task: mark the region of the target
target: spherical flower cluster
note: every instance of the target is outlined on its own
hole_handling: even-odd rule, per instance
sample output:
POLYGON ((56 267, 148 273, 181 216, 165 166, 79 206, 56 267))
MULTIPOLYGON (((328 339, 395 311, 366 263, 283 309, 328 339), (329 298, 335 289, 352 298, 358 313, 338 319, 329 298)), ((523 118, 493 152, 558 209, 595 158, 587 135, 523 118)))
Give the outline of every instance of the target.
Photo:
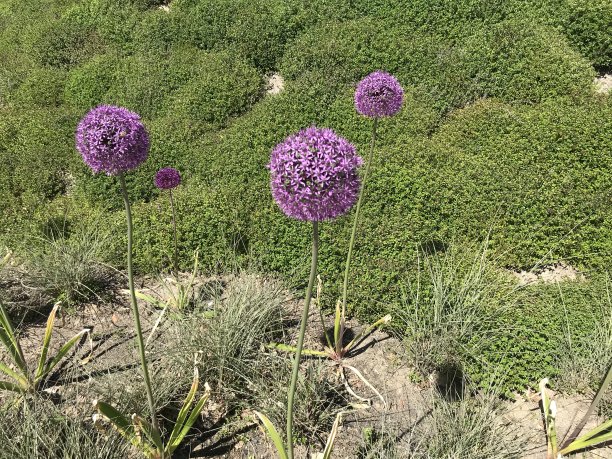
POLYGON ((271 186, 274 199, 285 214, 296 219, 310 221, 320 221, 333 219, 347 212, 355 203, 360 187, 358 168, 363 162, 353 145, 330 129, 316 127, 312 126, 288 137, 274 148, 268 168, 271 172, 271 186))
POLYGON ((149 147, 149 140, 147 132, 138 115, 124 108, 107 105, 101 105, 89 111, 79 123, 76 133, 76 145, 85 162, 95 173, 104 172, 108 175, 117 175, 135 168, 147 159, 149 147))
POLYGON ((171 189, 177 187, 181 181, 181 177, 179 171, 173 168, 162 168, 157 172, 155 176, 154 181, 156 187, 162 189, 171 189))
POLYGON ((368 117, 375 118, 395 115, 401 108, 403 101, 403 90, 397 79, 393 76, 385 72, 379 71, 375 71, 367 76, 358 83, 354 99, 357 112, 368 117))

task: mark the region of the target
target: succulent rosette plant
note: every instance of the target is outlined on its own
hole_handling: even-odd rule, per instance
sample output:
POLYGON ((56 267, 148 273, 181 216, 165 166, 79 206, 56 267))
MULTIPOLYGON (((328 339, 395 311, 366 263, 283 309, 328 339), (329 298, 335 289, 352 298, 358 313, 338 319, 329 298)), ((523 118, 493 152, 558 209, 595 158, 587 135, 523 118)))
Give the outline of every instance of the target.
POLYGON ((288 137, 273 149, 268 167, 271 174, 271 188, 273 197, 280 208, 287 216, 300 220, 312 222, 313 234, 311 269, 301 321, 287 402, 287 429, 286 448, 276 431, 265 415, 258 413, 278 449, 280 456, 293 459, 293 409, 295 392, 313 286, 316 277, 319 239, 318 222, 334 219, 348 212, 357 199, 360 187, 358 168, 364 163, 352 144, 329 129, 312 126, 288 137))

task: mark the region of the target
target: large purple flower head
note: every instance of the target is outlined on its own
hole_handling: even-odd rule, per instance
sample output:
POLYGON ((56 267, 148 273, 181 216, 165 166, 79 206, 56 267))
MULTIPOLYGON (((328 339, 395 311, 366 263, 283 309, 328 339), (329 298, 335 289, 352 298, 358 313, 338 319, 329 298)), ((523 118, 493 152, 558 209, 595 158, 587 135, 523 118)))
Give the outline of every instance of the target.
POLYGON ((375 71, 367 76, 358 83, 356 90, 354 99, 357 112, 361 114, 372 118, 376 118, 395 115, 401 108, 403 101, 403 90, 397 79, 388 73, 380 71, 375 71))
POLYGON ((124 108, 107 105, 101 105, 89 111, 79 123, 76 133, 76 145, 85 162, 95 173, 104 172, 108 175, 117 175, 135 168, 147 159, 149 147, 149 140, 147 132, 138 115, 124 108))
POLYGON ((162 168, 157 172, 155 176, 154 181, 156 187, 162 189, 171 189, 177 187, 181 181, 181 177, 179 171, 173 168, 162 168))
POLYGON ((290 136, 274 148, 268 168, 271 172, 271 186, 274 199, 285 214, 298 220, 317 221, 333 219, 347 212, 355 202, 360 188, 358 168, 363 162, 353 145, 330 129, 316 127, 312 126, 290 136))

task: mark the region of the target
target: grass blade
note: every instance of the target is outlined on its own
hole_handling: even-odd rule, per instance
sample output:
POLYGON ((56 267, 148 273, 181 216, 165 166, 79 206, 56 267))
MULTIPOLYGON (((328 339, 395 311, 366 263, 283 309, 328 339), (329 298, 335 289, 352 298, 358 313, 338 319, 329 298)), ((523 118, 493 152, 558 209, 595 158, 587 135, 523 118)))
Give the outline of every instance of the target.
POLYGON ((276 448, 279 455, 279 459, 287 459, 287 455, 283 441, 278 432, 268 417, 258 411, 254 411, 255 414, 259 419, 264 426, 266 430, 268 435, 272 440, 276 448))
POLYGON ((566 455, 576 451, 592 447, 605 442, 612 440, 612 432, 608 431, 612 428, 612 418, 599 426, 593 429, 574 441, 566 447, 560 451, 560 455, 566 455))

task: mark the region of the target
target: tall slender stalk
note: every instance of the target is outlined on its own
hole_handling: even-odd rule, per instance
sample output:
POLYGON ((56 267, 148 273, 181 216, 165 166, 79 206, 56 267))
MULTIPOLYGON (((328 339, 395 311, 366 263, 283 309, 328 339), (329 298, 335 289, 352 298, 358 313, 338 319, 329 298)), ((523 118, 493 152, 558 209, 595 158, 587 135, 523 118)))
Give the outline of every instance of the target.
POLYGON ((370 150, 368 156, 366 166, 360 191, 356 206, 352 230, 349 243, 349 247, 346 262, 344 277, 342 296, 342 313, 344 317, 346 309, 348 285, 350 266, 355 240, 362 200, 365 193, 366 185, 369 172, 373 158, 374 147, 375 147, 378 118, 374 118, 373 121, 372 134, 370 146, 370 150))
POLYGON ((313 233, 312 254, 311 269, 309 281, 306 294, 305 303, 302 315, 300 328, 295 356, 293 364, 292 374, 288 396, 287 411, 287 447, 288 459, 293 459, 293 414, 294 398, 299 371, 300 360, 302 351, 310 304, 312 295, 313 286, 316 278, 318 251, 319 242, 318 225, 318 221, 313 221, 313 233))
POLYGON ((133 237, 131 208, 124 176, 123 174, 118 175, 125 207, 127 220, 127 227, 128 243, 127 258, 128 278, 130 294, 136 332, 136 339, 138 344, 144 380, 146 388, 147 398, 152 418, 152 426, 159 433, 159 428, 157 420, 152 388, 147 365, 144 342, 134 287, 132 257, 132 253, 133 237))
POLYGON ((169 191, 172 215, 173 234, 174 244, 174 259, 173 261, 175 274, 178 275, 178 246, 177 237, 176 216, 175 207, 172 189, 169 190, 169 191))

